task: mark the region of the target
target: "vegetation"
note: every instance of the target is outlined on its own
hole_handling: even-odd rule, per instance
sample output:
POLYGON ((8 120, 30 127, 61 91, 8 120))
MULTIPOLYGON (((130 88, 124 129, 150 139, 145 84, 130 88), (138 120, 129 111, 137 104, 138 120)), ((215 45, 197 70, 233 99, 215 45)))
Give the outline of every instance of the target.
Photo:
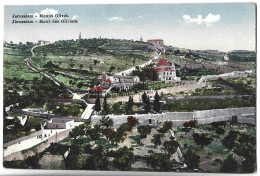
POLYGON ((230 156, 229 154, 225 160, 224 160, 222 165, 221 167, 221 171, 225 173, 233 173, 237 172, 238 166, 238 162, 232 157, 234 156, 230 154, 230 156))
POLYGON ((170 171, 172 164, 171 166, 170 156, 169 154, 161 153, 156 153, 152 151, 151 150, 150 155, 147 161, 155 171, 170 171))
POLYGON ((205 133, 193 133, 193 138, 196 144, 199 145, 200 145, 201 149, 205 146, 209 145, 212 141, 214 139, 207 134, 205 133))
POLYGON ((249 107, 254 107, 256 104, 256 99, 253 97, 245 97, 242 99, 238 98, 228 99, 204 99, 188 100, 184 100, 186 101, 180 100, 168 101, 162 108, 162 110, 167 110, 171 112, 177 111, 178 112, 184 111, 184 112, 188 111, 199 110, 221 109, 228 108, 249 107))
MULTIPOLYGON (((35 117, 27 116, 27 120, 26 121, 24 125, 23 126, 17 116, 21 114, 16 114, 14 113, 11 115, 15 116, 14 119, 8 119, 4 118, 3 129, 3 142, 5 143, 18 138, 31 134, 36 131, 42 130, 41 129, 41 125, 43 125, 45 121, 44 119, 40 119, 35 117), (35 129, 35 131, 32 131, 30 130, 35 129)), ((26 117, 23 116, 22 118, 26 118, 26 117)))
POLYGON ((151 127, 148 125, 144 126, 138 126, 137 129, 141 136, 141 138, 146 138, 148 134, 149 135, 151 132, 151 127))
POLYGON ((185 164, 187 164, 187 168, 190 170, 194 169, 198 169, 199 168, 200 160, 200 156, 196 155, 196 153, 190 149, 188 149, 184 154, 184 156, 183 154, 185 164))

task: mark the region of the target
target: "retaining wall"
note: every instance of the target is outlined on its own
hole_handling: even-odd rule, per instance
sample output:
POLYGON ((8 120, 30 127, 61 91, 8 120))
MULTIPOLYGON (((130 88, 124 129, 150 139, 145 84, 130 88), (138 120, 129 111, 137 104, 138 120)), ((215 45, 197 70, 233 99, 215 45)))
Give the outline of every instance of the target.
MULTIPOLYGON (((167 120, 172 121, 174 126, 181 126, 186 122, 192 120, 197 120, 198 124, 208 124, 217 121, 228 121, 232 120, 232 116, 234 116, 238 117, 238 122, 240 123, 247 122, 252 124, 256 123, 251 120, 241 120, 244 119, 249 119, 251 118, 241 117, 240 118, 241 114, 255 114, 255 107, 246 107, 242 108, 236 108, 220 109, 206 110, 202 111, 184 112, 170 112, 158 114, 136 114, 131 116, 133 116, 139 119, 139 121, 140 125, 147 124, 147 119, 151 119, 154 126, 154 121, 156 121, 158 126, 158 124, 167 120)), ((113 119, 114 123, 114 127, 118 127, 119 126, 123 123, 127 122, 127 118, 131 115, 109 115, 110 118, 113 119)), ((93 115, 91 119, 91 122, 95 124, 98 123, 102 116, 94 115, 93 115)))
MULTIPOLYGON (((61 140, 65 138, 69 135, 69 132, 73 129, 68 129, 68 130, 58 133, 57 134, 57 141, 56 140, 56 135, 54 135, 46 140, 45 141, 45 142, 41 144, 36 148, 36 152, 40 153, 40 152, 44 151, 47 147, 49 147, 51 143, 55 143, 56 142, 61 140)), ((36 154, 32 151, 29 151, 24 154, 20 151, 9 155, 5 157, 4 156, 4 161, 21 160, 23 160, 30 156, 32 156, 36 154)))
POLYGON ((40 130, 30 135, 21 137, 17 139, 7 142, 3 144, 3 147, 7 147, 12 145, 15 144, 19 143, 20 142, 34 137, 42 134, 43 132, 43 130, 40 130))

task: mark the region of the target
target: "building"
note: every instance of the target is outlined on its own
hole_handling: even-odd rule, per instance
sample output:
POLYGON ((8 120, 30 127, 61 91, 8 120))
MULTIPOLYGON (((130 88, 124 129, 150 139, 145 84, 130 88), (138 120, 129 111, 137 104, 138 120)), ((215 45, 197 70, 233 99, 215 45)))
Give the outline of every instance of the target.
POLYGON ((46 45, 52 43, 50 41, 38 40, 37 45, 46 45))
POLYGON ((106 89, 103 88, 98 86, 96 86, 88 90, 88 93, 91 95, 98 95, 102 96, 106 94, 106 89))
POLYGON ((149 39, 151 40, 147 40, 147 42, 153 44, 154 45, 163 46, 163 40, 161 39, 149 39))
POLYGON ((76 41, 80 41, 81 39, 81 31, 79 34, 79 38, 77 39, 76 40, 76 41))
POLYGON ((116 75, 112 76, 102 75, 101 80, 100 86, 101 88, 108 89, 110 87, 127 88, 129 88, 135 84, 139 82, 140 82, 140 80, 138 76, 126 76, 116 75))
POLYGON ((66 129, 72 127, 74 124, 74 119, 57 118, 56 118, 52 118, 52 119, 46 122, 46 124, 45 128, 48 129, 66 129))
POLYGON ((152 71, 155 71, 157 75, 157 81, 160 81, 166 83, 170 83, 178 81, 180 81, 180 78, 176 76, 176 71, 174 63, 170 63, 164 58, 163 58, 155 65, 155 69, 152 71))

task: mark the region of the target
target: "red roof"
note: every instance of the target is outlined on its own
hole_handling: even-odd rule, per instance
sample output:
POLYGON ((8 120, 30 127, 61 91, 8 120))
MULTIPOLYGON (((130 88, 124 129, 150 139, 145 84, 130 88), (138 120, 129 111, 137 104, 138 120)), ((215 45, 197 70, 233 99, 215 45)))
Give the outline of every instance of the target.
POLYGON ((170 66, 170 65, 165 58, 162 58, 157 64, 157 65, 170 66))
MULTIPOLYGON (((161 72, 165 71, 168 71, 168 69, 169 68, 157 68, 159 69, 155 69, 152 71, 157 71, 158 72, 163 71, 161 72)), ((174 70, 169 70, 169 71, 174 72, 176 71, 174 70)))
POLYGON ((111 81, 112 80, 108 79, 105 81, 111 83, 111 81))
POLYGON ((94 87, 88 90, 91 91, 97 91, 100 92, 105 91, 107 90, 100 87, 94 87))

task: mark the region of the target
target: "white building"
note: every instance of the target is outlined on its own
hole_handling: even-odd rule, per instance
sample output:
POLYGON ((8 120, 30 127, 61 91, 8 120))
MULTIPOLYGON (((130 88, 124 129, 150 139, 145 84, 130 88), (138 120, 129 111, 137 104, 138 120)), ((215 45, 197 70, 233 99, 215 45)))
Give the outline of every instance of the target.
POLYGON ((100 87, 105 88, 103 89, 108 89, 110 87, 115 87, 122 88, 120 87, 128 88, 139 82, 140 82, 140 80, 138 76, 124 76, 116 75, 112 76, 102 75, 101 80, 100 87))
POLYGON ((46 45, 52 43, 50 41, 38 40, 37 45, 46 45))
POLYGON ((160 81, 167 83, 171 83, 173 82, 180 81, 180 78, 176 76, 176 71, 174 63, 170 63, 164 58, 163 58, 155 65, 155 69, 154 70, 157 74, 157 80, 160 81))
POLYGON ((51 120, 47 122, 45 128, 50 129, 66 129, 72 127, 74 124, 74 119, 70 119, 56 118, 52 118, 51 120))

